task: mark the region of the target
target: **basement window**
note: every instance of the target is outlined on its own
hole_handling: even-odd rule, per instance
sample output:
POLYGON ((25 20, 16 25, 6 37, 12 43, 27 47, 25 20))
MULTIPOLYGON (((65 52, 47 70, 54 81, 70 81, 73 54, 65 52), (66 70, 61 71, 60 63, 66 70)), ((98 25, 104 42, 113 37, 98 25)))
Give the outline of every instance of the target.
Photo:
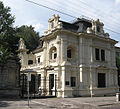
POLYGON ((33 60, 28 60, 28 65, 29 65, 33 64, 33 60))

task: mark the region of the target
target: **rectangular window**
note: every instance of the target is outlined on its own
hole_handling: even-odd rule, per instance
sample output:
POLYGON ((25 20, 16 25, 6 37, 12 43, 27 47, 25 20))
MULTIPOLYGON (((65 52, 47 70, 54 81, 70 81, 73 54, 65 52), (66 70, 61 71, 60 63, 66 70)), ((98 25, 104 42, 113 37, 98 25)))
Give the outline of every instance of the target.
POLYGON ((105 50, 101 49, 101 61, 105 61, 105 50))
POLYGON ((95 56, 96 60, 100 60, 99 53, 99 49, 95 48, 95 56))
POLYGON ((38 63, 40 63, 40 57, 38 57, 38 63))
POLYGON ((71 49, 68 49, 67 52, 67 58, 72 58, 71 53, 71 49))
POLYGON ((98 73, 98 88, 102 88, 106 87, 106 80, 105 77, 106 79, 105 73, 98 73))
POLYGON ((71 87, 75 87, 76 85, 76 77, 71 77, 71 87))
POLYGON ((69 81, 65 81, 65 85, 69 85, 69 81))
POLYGON ((33 64, 33 60, 28 60, 28 65, 29 65, 33 64))

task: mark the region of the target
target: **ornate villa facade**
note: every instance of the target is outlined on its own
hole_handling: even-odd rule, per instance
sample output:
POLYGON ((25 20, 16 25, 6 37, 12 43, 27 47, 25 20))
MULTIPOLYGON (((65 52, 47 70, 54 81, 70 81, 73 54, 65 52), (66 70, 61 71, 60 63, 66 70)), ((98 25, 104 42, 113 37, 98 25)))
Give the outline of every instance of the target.
POLYGON ((97 19, 98 20, 88 20, 83 18, 79 19, 72 23, 66 22, 59 19, 61 18, 57 15, 53 15, 48 21, 48 30, 46 30, 40 40, 40 44, 35 50, 28 54, 27 53, 28 50, 25 45, 23 39, 20 39, 19 44, 19 56, 21 60, 21 72, 22 72, 28 69, 31 70, 31 77, 34 77, 34 81, 36 81, 34 85, 34 88, 37 92, 38 88, 44 89, 47 91, 46 95, 57 95, 57 97, 62 97, 85 96, 101 96, 105 95, 114 94, 118 91, 117 72, 117 70, 115 60, 115 45, 117 42, 109 37, 109 34, 104 32, 103 28, 104 24, 97 19))

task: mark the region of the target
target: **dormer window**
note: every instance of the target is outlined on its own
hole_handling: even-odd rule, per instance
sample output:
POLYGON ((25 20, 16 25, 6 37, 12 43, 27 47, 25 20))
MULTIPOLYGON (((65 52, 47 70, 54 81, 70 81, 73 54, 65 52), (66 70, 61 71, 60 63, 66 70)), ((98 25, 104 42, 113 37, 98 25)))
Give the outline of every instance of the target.
POLYGON ((51 24, 51 28, 54 28, 54 22, 52 20, 51 24))
POLYGON ((97 26, 97 32, 100 32, 100 28, 101 27, 97 26))

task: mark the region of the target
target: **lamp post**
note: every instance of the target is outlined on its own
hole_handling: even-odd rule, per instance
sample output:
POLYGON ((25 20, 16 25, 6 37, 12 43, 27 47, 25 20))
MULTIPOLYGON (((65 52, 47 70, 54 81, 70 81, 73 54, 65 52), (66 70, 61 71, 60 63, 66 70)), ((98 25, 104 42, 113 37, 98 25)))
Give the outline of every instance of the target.
POLYGON ((92 75, 91 68, 91 64, 90 67, 90 93, 92 98, 93 94, 92 89, 93 91, 92 86, 93 88, 92 83, 92 75))
POLYGON ((28 72, 28 77, 27 81, 28 85, 28 108, 29 106, 29 81, 31 81, 31 74, 32 73, 28 72))
POLYGON ((56 74, 55 77, 55 98, 56 96, 56 90, 57 92, 56 87, 56 74))
MULTIPOLYGON (((92 71, 92 67, 93 57, 92 48, 91 46, 90 59, 90 93, 92 98, 93 94, 93 88, 92 75, 93 74, 92 71)), ((92 42, 91 41, 91 43, 92 43, 92 42)))

